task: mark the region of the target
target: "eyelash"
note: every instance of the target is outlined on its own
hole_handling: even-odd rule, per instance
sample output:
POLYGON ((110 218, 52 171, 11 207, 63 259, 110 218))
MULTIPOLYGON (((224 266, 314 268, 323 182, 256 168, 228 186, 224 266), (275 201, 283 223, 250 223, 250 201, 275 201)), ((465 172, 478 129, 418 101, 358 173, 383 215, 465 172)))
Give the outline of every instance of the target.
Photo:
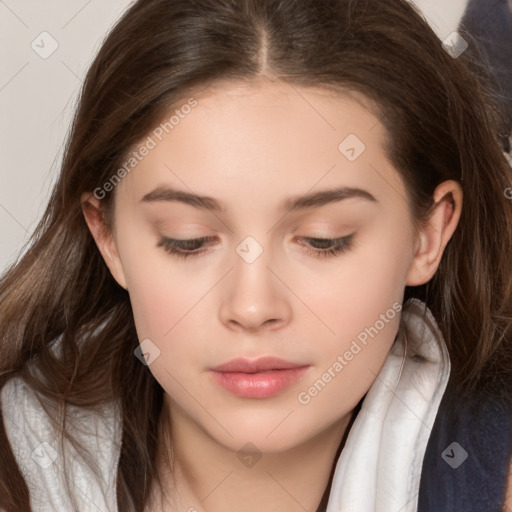
MULTIPOLYGON (((327 257, 331 257, 339 255, 349 251, 353 246, 353 234, 348 236, 340 238, 325 238, 303 237, 303 239, 316 242, 321 244, 325 243, 329 243, 335 245, 327 250, 306 248, 306 253, 318 258, 327 257)), ((203 237, 194 239, 182 240, 178 240, 165 237, 161 237, 160 241, 158 242, 157 247, 162 247, 167 252, 178 258, 186 258, 190 256, 196 256, 208 252, 208 249, 189 251, 181 249, 179 244, 196 244, 213 240, 213 237, 203 237)))

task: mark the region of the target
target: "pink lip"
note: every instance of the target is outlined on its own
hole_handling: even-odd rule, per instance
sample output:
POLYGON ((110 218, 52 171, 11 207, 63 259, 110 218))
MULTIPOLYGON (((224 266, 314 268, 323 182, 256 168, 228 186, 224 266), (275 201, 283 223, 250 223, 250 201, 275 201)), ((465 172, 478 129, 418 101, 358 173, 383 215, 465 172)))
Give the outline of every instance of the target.
POLYGON ((249 398, 263 398, 274 396, 299 379, 307 370, 310 366, 292 363, 278 358, 266 356, 253 360, 242 358, 235 359, 215 367, 210 370, 213 379, 225 389, 236 395, 249 398))

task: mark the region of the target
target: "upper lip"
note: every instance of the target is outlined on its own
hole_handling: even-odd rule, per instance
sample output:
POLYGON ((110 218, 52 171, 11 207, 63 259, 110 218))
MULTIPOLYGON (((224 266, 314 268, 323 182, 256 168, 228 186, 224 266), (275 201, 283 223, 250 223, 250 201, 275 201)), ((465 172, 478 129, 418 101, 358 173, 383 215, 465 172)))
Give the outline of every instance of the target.
POLYGON ((308 365, 294 363, 278 358, 270 356, 265 356, 254 359, 240 358, 233 359, 210 369, 219 372, 231 372, 254 373, 265 371, 295 368, 306 366, 308 365))

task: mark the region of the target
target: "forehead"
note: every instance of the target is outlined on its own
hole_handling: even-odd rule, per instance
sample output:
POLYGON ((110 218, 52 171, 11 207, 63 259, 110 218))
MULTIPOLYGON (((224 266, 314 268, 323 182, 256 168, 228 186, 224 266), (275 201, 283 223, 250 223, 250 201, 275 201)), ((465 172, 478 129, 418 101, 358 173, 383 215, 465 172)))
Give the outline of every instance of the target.
MULTIPOLYGON (((340 186, 373 188, 376 196, 383 180, 390 179, 395 172, 384 152, 385 131, 370 101, 354 92, 343 94, 318 88, 306 88, 279 82, 274 83, 266 81, 250 84, 235 82, 218 84, 205 90, 200 90, 178 102, 164 115, 160 124, 148 135, 154 146, 136 165, 121 185, 136 202, 156 187, 166 184, 197 193, 222 198, 235 187, 243 197, 243 191, 253 190, 246 198, 254 202, 260 192, 269 197, 275 195, 281 205, 281 197, 301 194, 318 184, 322 188, 330 186, 340 186), (180 109, 191 97, 196 102, 194 107, 180 109), (174 116, 175 122, 168 122, 174 116)), ((134 150, 141 147, 146 137, 134 150)))
MULTIPOLYGON (((197 89, 177 104, 183 104, 192 94, 202 108, 200 114, 204 116, 218 115, 223 112, 231 117, 234 111, 251 115, 253 121, 267 121, 263 124, 275 124, 285 120, 282 116, 285 112, 287 118, 307 120, 311 123, 309 132, 329 128, 336 132, 340 126, 339 112, 344 112, 349 116, 354 130, 360 127, 361 131, 372 127, 379 122, 377 114, 378 108, 374 102, 356 91, 341 88, 337 91, 317 86, 304 87, 285 82, 260 79, 254 82, 226 81, 219 82, 205 89, 197 89)), ((295 134, 307 133, 306 126, 295 126, 295 134)))

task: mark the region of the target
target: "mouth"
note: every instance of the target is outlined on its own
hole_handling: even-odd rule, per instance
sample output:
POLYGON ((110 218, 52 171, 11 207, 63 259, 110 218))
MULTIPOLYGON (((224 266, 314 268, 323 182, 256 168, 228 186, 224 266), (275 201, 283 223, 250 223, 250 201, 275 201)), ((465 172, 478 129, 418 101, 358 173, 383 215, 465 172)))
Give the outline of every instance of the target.
POLYGON ((242 358, 234 359, 210 369, 210 373, 214 381, 223 388, 235 395, 247 398, 267 398, 276 395, 299 380, 307 371, 310 365, 293 363, 279 358, 271 357, 262 357, 254 360, 242 358))
POLYGON ((257 373, 279 370, 287 370, 307 366, 309 365, 294 363, 283 359, 270 356, 264 356, 255 359, 241 358, 236 358, 210 369, 213 371, 222 372, 257 373))

